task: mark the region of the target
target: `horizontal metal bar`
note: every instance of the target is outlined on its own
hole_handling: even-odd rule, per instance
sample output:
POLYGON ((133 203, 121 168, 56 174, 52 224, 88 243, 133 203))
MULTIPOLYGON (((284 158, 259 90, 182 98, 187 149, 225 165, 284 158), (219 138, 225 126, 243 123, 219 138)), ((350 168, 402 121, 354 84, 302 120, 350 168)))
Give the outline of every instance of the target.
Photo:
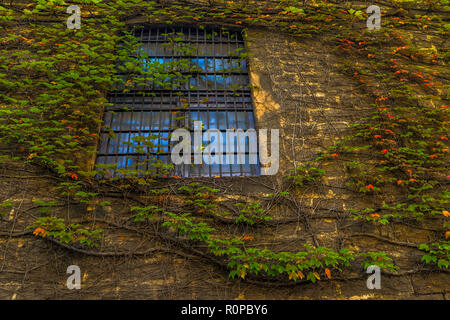
MULTIPOLYGON (((221 94, 228 93, 230 94, 230 96, 235 94, 236 93, 242 94, 243 93, 250 95, 252 90, 248 89, 239 89, 235 91, 227 89, 215 89, 217 90, 199 89, 192 90, 184 89, 177 89, 173 90, 161 89, 154 88, 151 92, 159 92, 166 93, 175 97, 177 92, 184 93, 209 93, 213 94, 217 93, 221 94)), ((131 90, 128 92, 124 92, 120 90, 113 90, 108 92, 110 93, 108 94, 113 94, 120 93, 123 95, 132 95, 138 93, 149 93, 149 91, 143 90, 131 90)))
MULTIPOLYGON (((234 40, 230 41, 224 40, 220 40, 202 39, 204 40, 198 39, 200 40, 193 39, 189 39, 187 40, 183 40, 173 41, 169 43, 183 43, 204 44, 245 44, 245 41, 241 40, 234 40)), ((147 39, 143 38, 145 39, 140 39, 139 42, 144 43, 155 43, 166 44, 171 38, 147 39)))
MULTIPOLYGON (((141 133, 143 134, 148 133, 154 135, 152 134, 167 133, 172 133, 174 129, 169 129, 149 130, 112 130, 102 129, 101 132, 107 134, 111 132, 111 131, 115 133, 141 133)), ((218 129, 221 133, 226 133, 227 130, 233 130, 233 132, 235 128, 231 128, 227 129, 218 129)), ((192 133, 194 132, 193 128, 188 130, 188 131, 192 133)), ((176 127, 183 129, 183 128, 187 130, 188 129, 185 127, 176 127)), ((209 128, 212 129, 216 129, 218 128, 209 128)), ((236 128, 239 129, 245 130, 241 128, 240 128, 236 128)), ((204 129, 202 130, 206 130, 208 129, 204 129)), ((248 129, 244 129, 246 130, 248 130, 248 129)))
POLYGON ((197 111, 203 111, 207 112, 216 111, 236 111, 253 112, 253 108, 251 106, 245 107, 236 107, 229 103, 229 107, 217 107, 213 106, 209 107, 184 108, 176 107, 178 108, 169 108, 171 107, 162 108, 156 105, 151 107, 146 108, 140 107, 131 107, 131 106, 127 109, 122 108, 118 107, 108 107, 105 109, 106 111, 127 112, 131 112, 140 111, 144 112, 149 111, 149 112, 162 111, 180 112, 197 111))
MULTIPOLYGON (((246 75, 249 73, 247 72, 240 72, 236 71, 226 72, 205 72, 201 71, 203 72, 180 72, 180 74, 185 75, 195 75, 193 76, 202 75, 217 75, 221 76, 236 75, 246 75)), ((139 73, 128 73, 127 73, 120 72, 115 74, 119 75, 139 75, 139 73)))
MULTIPOLYGON (((157 152, 147 152, 145 153, 98 153, 97 156, 109 157, 126 156, 144 156, 148 155, 155 156, 168 156, 172 153, 164 152, 159 153, 157 152)), ((240 153, 233 153, 229 155, 233 156, 244 155, 248 155, 252 154, 256 155, 258 154, 247 152, 244 152, 240 153)), ((228 154, 224 151, 221 155, 225 156, 228 154)), ((212 155, 216 155, 215 151, 210 153, 212 155)), ((196 153, 190 152, 194 156, 196 153)), ((156 147, 149 147, 152 148, 158 148, 156 147)), ((221 164, 224 165, 229 165, 227 164, 221 164)), ((201 153, 197 153, 198 154, 200 154, 201 153)))

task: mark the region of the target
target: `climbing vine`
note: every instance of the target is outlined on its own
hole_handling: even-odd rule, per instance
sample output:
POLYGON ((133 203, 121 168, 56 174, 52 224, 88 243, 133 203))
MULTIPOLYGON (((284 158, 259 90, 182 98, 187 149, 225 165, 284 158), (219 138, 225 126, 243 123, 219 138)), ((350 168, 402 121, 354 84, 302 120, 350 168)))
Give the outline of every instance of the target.
MULTIPOLYGON (((57 188, 60 198, 69 203, 81 203, 89 207, 108 207, 107 194, 111 188, 128 196, 131 191, 146 197, 130 206, 129 213, 135 228, 156 223, 174 237, 158 235, 173 242, 184 236, 190 241, 190 249, 227 269, 231 278, 306 280, 313 282, 342 273, 355 259, 365 268, 374 264, 393 272, 399 269, 384 252, 362 252, 349 248, 334 249, 318 245, 305 245, 302 251, 276 251, 252 246, 253 237, 244 232, 275 222, 268 209, 276 203, 290 204, 297 193, 306 187, 319 184, 327 174, 322 163, 332 161, 344 164, 349 177, 347 187, 371 201, 372 207, 351 208, 345 213, 348 218, 379 226, 397 221, 422 220, 436 217, 443 223, 434 242, 420 244, 424 262, 448 270, 450 258, 448 238, 450 232, 448 220, 449 193, 446 188, 448 184, 448 106, 444 73, 449 54, 440 48, 422 49, 404 35, 408 28, 418 28, 440 38, 448 37, 449 26, 432 10, 448 10, 448 1, 420 1, 425 14, 405 15, 406 5, 395 15, 383 19, 382 30, 366 31, 354 27, 368 19, 365 11, 323 1, 314 1, 314 5, 303 5, 303 1, 273 1, 258 5, 253 1, 226 1, 213 5, 160 4, 153 1, 130 0, 112 1, 88 0, 79 1, 82 8, 82 29, 67 29, 63 22, 69 1, 59 0, 48 1, 38 0, 25 5, 0 5, 0 90, 0 143, 10 148, 2 154, 2 161, 20 161, 46 167, 59 180, 57 188), (125 22, 132 13, 142 15, 148 22, 172 24, 189 22, 202 27, 213 24, 229 27, 257 27, 283 31, 296 37, 309 38, 324 34, 342 61, 342 71, 358 83, 361 94, 371 102, 374 112, 353 125, 351 132, 331 147, 322 151, 315 160, 299 165, 287 178, 287 188, 257 201, 237 201, 224 209, 219 200, 221 189, 198 182, 191 182, 172 175, 173 166, 150 157, 128 169, 119 169, 116 164, 100 164, 93 168, 85 164, 96 155, 103 110, 108 104, 106 93, 112 89, 125 91, 145 86, 150 82, 175 90, 190 80, 182 71, 194 71, 187 61, 142 63, 147 60, 144 52, 138 50, 139 43, 125 22), (177 186, 175 190, 158 186, 162 178, 171 178, 177 186), (216 224, 232 224, 236 230, 223 234, 216 224), (172 202, 173 210, 167 209, 167 202, 172 202)), ((41 216, 29 226, 36 237, 51 238, 63 244, 97 247, 102 238, 102 229, 87 229, 52 215, 55 203, 37 200, 41 216)), ((133 138, 133 146, 140 155, 150 155, 156 136, 133 138)), ((190 48, 177 45, 177 35, 173 34, 168 44, 189 55, 190 48)), ((0 214, 7 215, 14 205, 8 200, 0 203, 0 214)), ((402 5, 403 1, 393 1, 393 6, 402 5)), ((236 52, 243 60, 247 55, 236 52)))

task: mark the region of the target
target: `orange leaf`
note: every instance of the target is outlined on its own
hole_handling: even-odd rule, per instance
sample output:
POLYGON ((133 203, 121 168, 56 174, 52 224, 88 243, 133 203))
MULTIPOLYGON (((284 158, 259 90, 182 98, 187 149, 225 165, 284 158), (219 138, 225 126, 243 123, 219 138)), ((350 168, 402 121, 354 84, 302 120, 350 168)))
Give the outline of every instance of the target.
POLYGON ((442 212, 445 217, 450 217, 450 212, 445 210, 443 211, 442 212))
POLYGON ((331 273, 329 269, 327 268, 325 268, 325 273, 328 278, 331 279, 331 273))
POLYGON ((33 233, 34 235, 39 236, 37 235, 42 235, 42 237, 45 237, 46 233, 47 233, 46 230, 43 229, 39 227, 35 229, 33 233))

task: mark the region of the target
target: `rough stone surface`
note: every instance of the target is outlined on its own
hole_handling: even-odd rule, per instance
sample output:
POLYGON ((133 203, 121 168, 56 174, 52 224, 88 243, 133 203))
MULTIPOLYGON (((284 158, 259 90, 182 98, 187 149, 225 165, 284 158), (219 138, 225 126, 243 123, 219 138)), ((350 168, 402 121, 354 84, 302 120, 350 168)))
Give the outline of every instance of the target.
MULTIPOLYGON (((0 238, 0 299, 266 299, 449 299, 450 279, 448 273, 424 273, 396 276, 382 275, 382 290, 369 290, 366 286, 367 276, 362 269, 353 271, 352 276, 359 279, 345 281, 335 280, 301 284, 289 287, 267 287, 254 285, 242 280, 228 279, 227 272, 196 258, 185 258, 176 254, 160 253, 137 257, 91 257, 65 250, 48 241, 26 236, 18 238, 0 238), (82 273, 82 290, 67 290, 65 283, 67 278, 66 267, 74 264, 80 266, 82 273)), ((318 152, 345 133, 351 124, 371 108, 360 96, 353 81, 340 73, 338 60, 320 40, 298 41, 291 37, 259 30, 249 30, 247 36, 250 59, 251 82, 254 87, 255 114, 258 128, 280 129, 280 173, 276 177, 258 180, 273 186, 281 184, 281 178, 297 165, 316 156, 318 152)), ((303 243, 313 244, 315 240, 320 245, 338 248, 344 239, 338 237, 338 228, 354 233, 371 231, 377 236, 403 242, 413 238, 418 243, 429 238, 430 232, 402 226, 377 228, 334 217, 320 218, 319 214, 330 214, 344 210, 360 199, 345 188, 345 173, 343 169, 330 164, 327 170, 335 172, 320 189, 313 187, 305 189, 298 197, 302 207, 310 212, 310 224, 306 225, 300 216, 297 222, 264 227, 257 231, 273 243, 268 248, 275 249, 293 248, 301 250, 303 243)), ((25 179, 4 177, 15 175, 15 166, 0 167, 0 188, 2 194, 15 201, 22 201, 22 207, 29 208, 14 221, 3 218, 8 228, 20 229, 34 215, 32 200, 51 198, 56 194, 56 182, 41 177, 43 173, 31 167, 26 169, 32 177, 25 179)), ((403 271, 413 269, 420 265, 420 251, 409 246, 399 246, 374 238, 361 236, 345 239, 345 244, 356 249, 382 250, 391 255, 403 271)), ((78 218, 118 218, 128 215, 128 208, 120 198, 104 198, 112 203, 106 208, 91 209, 84 206, 60 207, 55 214, 74 220, 78 218)), ((144 249, 159 245, 155 242, 142 238, 111 226, 103 226, 108 234, 102 246, 119 250, 124 247, 144 249)), ((250 181, 233 180, 236 193, 259 197, 270 190, 250 181)), ((283 217, 287 210, 280 209, 273 214, 283 217)))

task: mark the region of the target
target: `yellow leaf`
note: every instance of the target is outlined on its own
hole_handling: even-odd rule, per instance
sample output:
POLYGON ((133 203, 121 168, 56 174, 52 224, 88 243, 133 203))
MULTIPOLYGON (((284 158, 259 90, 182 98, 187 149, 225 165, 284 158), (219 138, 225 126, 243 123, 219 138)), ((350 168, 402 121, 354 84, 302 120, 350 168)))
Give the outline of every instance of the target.
POLYGON ((319 280, 320 280, 320 277, 318 273, 317 272, 313 272, 314 276, 319 280))
POLYGON ((304 275, 299 269, 298 273, 297 273, 301 280, 302 279, 304 278, 304 275))

